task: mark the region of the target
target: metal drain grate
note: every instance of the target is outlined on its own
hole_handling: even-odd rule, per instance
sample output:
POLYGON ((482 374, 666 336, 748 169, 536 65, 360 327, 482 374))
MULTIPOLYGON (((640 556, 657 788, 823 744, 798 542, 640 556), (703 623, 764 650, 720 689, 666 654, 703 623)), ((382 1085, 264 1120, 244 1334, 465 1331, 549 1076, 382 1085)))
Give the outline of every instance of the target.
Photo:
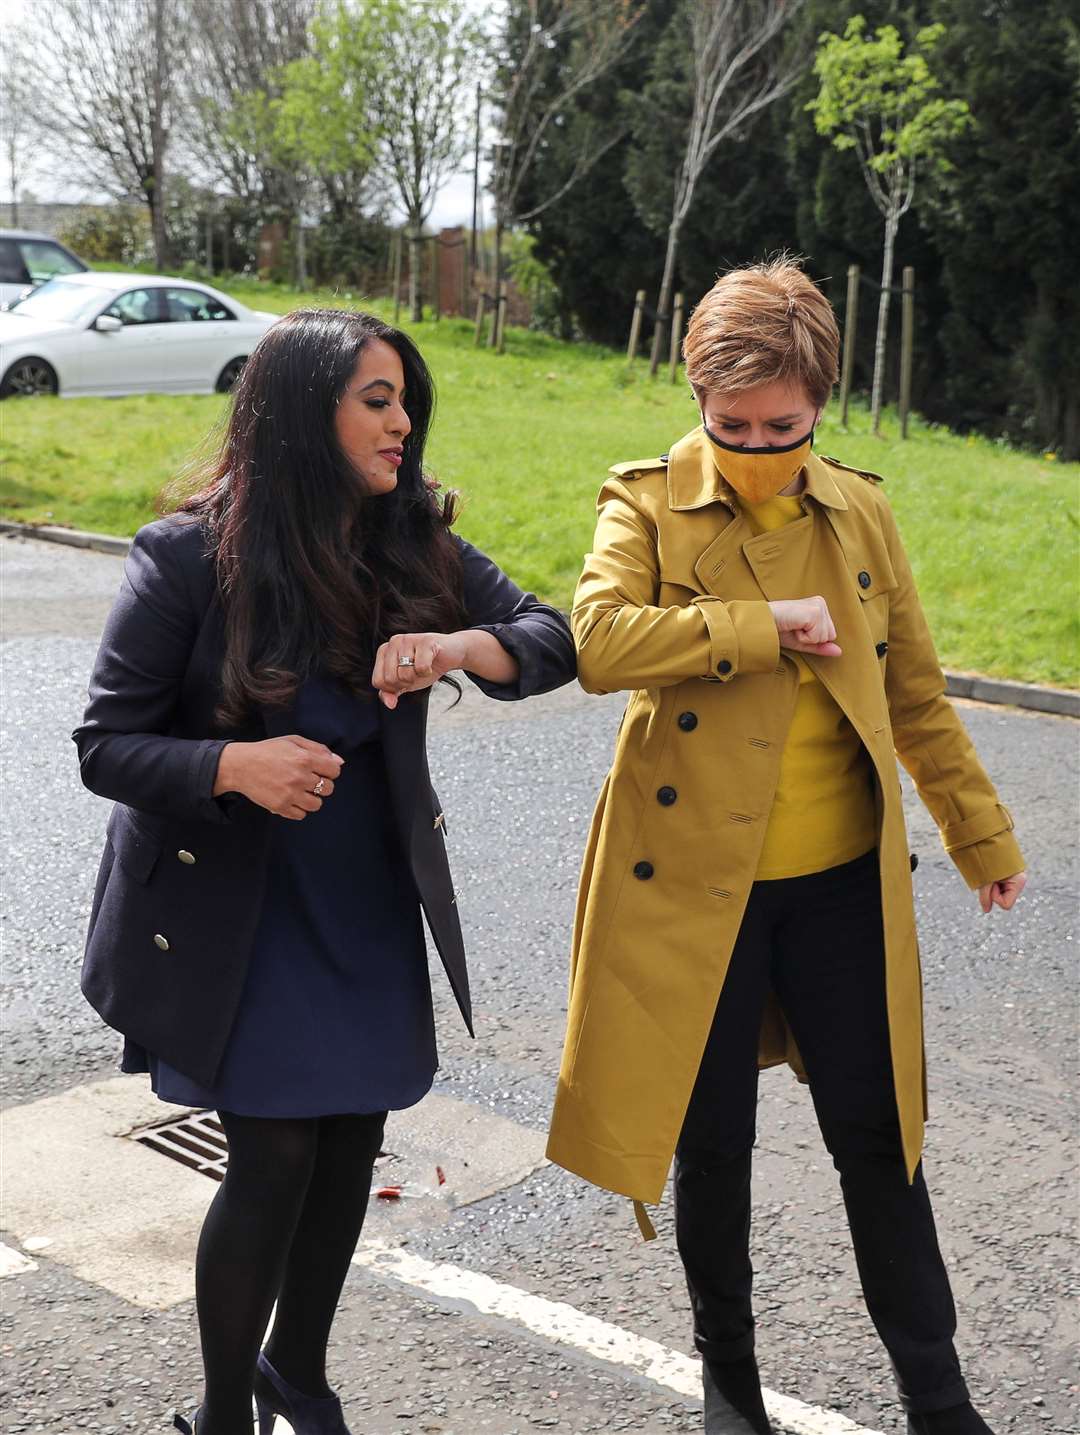
POLYGON ((137 1141, 160 1153, 220 1182, 225 1176, 228 1151, 227 1142, 221 1123, 212 1111, 201 1111, 132 1134, 137 1141))
MULTIPOLYGON (((228 1144, 221 1122, 213 1111, 201 1111, 131 1133, 132 1137, 140 1143, 219 1182, 225 1177, 228 1158, 228 1144)), ((376 1173, 398 1159, 395 1153, 381 1149, 375 1164, 376 1173)))

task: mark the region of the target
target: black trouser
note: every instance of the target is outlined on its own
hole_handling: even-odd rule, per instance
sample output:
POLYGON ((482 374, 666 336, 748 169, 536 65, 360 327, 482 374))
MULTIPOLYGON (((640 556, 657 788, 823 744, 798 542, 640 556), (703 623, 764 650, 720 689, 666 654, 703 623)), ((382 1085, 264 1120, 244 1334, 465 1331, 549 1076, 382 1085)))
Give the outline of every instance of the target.
POLYGON ((739 1359, 753 1351, 752 1270, 749 1254, 751 1148, 755 1138, 758 1038, 767 993, 775 992, 800 1049, 824 1141, 838 1169, 866 1306, 893 1362, 902 1403, 912 1411, 933 1411, 961 1403, 968 1397, 953 1344, 955 1311, 921 1168, 909 1185, 903 1161, 891 1063, 884 980, 884 948, 877 853, 810 876, 754 883, 688 1108, 676 1154, 675 1191, 677 1240, 689 1285, 697 1348, 718 1363, 739 1359))

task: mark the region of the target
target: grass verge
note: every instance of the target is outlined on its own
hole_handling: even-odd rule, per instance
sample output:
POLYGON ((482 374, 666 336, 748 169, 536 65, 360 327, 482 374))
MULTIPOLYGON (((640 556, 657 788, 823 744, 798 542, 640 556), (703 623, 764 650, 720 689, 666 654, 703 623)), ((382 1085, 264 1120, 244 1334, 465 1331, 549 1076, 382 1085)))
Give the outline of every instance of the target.
MULTIPOLYGON (((465 496, 460 531, 499 561, 519 582, 565 608, 592 534, 595 494, 610 463, 661 453, 695 423, 696 413, 683 383, 649 382, 642 362, 629 373, 622 355, 596 346, 565 344, 546 336, 511 329, 505 356, 474 347, 469 321, 445 319, 411 327, 433 371, 441 397, 428 452, 431 471, 465 496)), ((846 432, 828 412, 819 431, 818 450, 884 474, 942 658, 948 666, 1030 681, 1080 686, 1077 556, 1080 519, 1080 464, 1063 464, 913 421, 907 442, 899 441, 894 415, 887 416, 885 438, 872 437, 866 412, 858 407, 846 432)), ((0 408, 0 513, 13 519, 127 535, 154 515, 159 492, 211 441, 226 409, 222 397, 146 396, 128 399, 7 402, 0 408)), ((279 313, 311 302, 360 306, 359 296, 325 293, 300 296, 292 289, 246 281, 227 286, 244 302, 279 313)), ((369 305, 389 318, 388 305, 369 305)))

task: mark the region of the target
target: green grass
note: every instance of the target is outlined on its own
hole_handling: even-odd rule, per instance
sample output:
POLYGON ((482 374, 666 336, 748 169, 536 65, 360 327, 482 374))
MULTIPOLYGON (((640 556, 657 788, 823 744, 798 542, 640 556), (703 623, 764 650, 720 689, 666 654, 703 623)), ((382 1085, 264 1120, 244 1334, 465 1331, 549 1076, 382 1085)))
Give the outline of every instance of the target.
MULTIPOLYGON (((595 346, 563 344, 546 336, 511 329, 504 357, 473 347, 470 322, 445 319, 414 328, 439 388, 439 410, 429 446, 429 466, 445 485, 460 489, 465 499, 459 530, 494 556, 520 583, 566 607, 592 531, 595 494, 610 463, 661 453, 696 421, 685 384, 649 383, 641 360, 629 375, 622 355, 595 346)), ((894 414, 887 415, 883 440, 872 437, 865 409, 856 408, 848 432, 828 413, 819 432, 818 450, 884 474, 943 660, 948 666, 1034 681, 1080 686, 1077 560, 1080 465, 1059 463, 914 421, 908 441, 900 442, 894 414)), ((149 396, 116 400, 43 400, 0 407, 0 515, 128 535, 155 513, 157 496, 222 420, 223 398, 149 396)), ((302 303, 360 304, 359 295, 321 293, 300 297, 290 288, 240 281, 223 286, 253 306, 282 313, 302 303)), ((389 317, 388 305, 369 306, 389 317)))

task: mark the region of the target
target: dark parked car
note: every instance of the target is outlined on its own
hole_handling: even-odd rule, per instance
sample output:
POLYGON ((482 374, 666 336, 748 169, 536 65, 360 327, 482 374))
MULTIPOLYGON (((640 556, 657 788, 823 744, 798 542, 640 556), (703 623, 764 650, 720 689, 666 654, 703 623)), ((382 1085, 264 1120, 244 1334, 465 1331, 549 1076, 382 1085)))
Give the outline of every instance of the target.
POLYGON ((7 306, 33 288, 59 275, 85 272, 89 267, 56 239, 44 233, 10 229, 0 229, 0 305, 7 306))

